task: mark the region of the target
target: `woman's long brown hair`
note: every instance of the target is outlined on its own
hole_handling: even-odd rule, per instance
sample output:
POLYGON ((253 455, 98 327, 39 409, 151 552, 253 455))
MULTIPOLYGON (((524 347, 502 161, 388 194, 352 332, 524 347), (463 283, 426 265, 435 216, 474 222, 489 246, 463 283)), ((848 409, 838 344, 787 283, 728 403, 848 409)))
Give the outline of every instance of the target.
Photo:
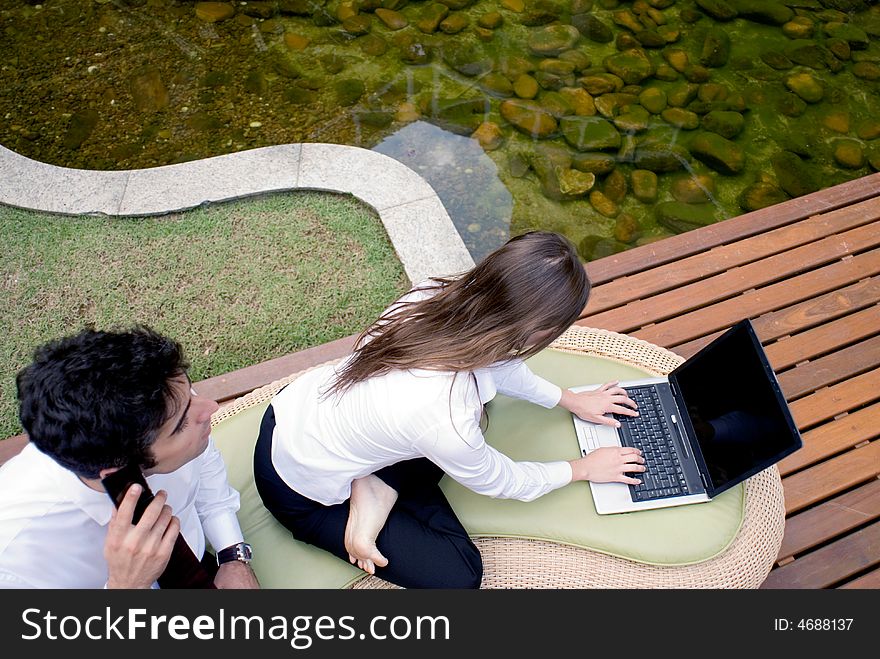
POLYGON ((516 236, 489 255, 479 264, 459 277, 434 279, 423 289, 433 293, 427 299, 395 304, 359 336, 353 357, 342 368, 326 394, 342 393, 357 383, 392 370, 414 368, 460 372, 473 370, 515 357, 526 358, 542 350, 574 323, 586 306, 591 285, 574 247, 564 236, 550 232, 537 231, 516 236), (548 332, 547 336, 535 345, 527 346, 528 338, 536 332, 548 332))

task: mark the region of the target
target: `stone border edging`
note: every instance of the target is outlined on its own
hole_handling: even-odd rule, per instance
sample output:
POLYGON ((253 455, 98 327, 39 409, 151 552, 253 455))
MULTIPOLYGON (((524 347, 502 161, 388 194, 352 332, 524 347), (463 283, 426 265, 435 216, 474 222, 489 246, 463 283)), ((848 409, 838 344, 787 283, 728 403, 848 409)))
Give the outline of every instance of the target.
POLYGON ((0 204, 38 211, 71 215, 102 214, 113 216, 157 215, 190 209, 207 203, 226 201, 262 193, 298 190, 318 190, 352 194, 377 211, 410 281, 416 283, 432 276, 455 274, 471 268, 475 264, 437 194, 423 178, 407 166, 387 156, 357 147, 319 143, 306 143, 263 147, 195 161, 145 169, 117 171, 84 170, 60 167, 33 160, 0 146, 0 204))

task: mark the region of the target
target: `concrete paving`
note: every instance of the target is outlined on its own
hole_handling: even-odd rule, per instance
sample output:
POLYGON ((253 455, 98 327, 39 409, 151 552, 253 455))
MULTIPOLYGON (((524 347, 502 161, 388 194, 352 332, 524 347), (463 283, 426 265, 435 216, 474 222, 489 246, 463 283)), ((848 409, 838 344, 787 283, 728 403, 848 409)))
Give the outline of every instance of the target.
POLYGON ((306 189, 351 194, 377 211, 409 279, 415 284, 431 276, 455 274, 471 268, 474 262, 435 191, 418 173, 388 156, 356 147, 331 144, 304 143, 264 147, 196 161, 146 169, 119 171, 99 171, 64 168, 35 161, 0 146, 0 203, 25 209, 70 215, 101 214, 112 216, 160 215, 258 194, 306 189))

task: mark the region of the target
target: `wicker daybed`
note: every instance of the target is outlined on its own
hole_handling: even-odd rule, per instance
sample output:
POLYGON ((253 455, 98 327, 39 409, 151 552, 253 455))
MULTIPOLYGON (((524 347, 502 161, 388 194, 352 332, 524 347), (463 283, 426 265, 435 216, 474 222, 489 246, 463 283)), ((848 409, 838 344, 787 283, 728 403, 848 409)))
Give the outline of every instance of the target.
MULTIPOLYGON (((702 562, 686 565, 668 566, 647 564, 560 543, 510 537, 478 537, 474 539, 482 554, 484 565, 483 588, 757 588, 769 573, 781 545, 785 520, 782 485, 777 467, 771 467, 748 480, 745 485, 745 499, 742 524, 734 539, 724 551, 702 562)), ((663 348, 614 332, 573 326, 551 345, 553 349, 616 361, 659 375, 665 375, 683 361, 681 357, 663 348)), ((285 385, 307 371, 302 371, 255 390, 217 411, 211 421, 215 425, 249 408, 267 401, 285 385)), ((352 588, 394 588, 391 584, 377 577, 365 575, 348 586, 352 588)))

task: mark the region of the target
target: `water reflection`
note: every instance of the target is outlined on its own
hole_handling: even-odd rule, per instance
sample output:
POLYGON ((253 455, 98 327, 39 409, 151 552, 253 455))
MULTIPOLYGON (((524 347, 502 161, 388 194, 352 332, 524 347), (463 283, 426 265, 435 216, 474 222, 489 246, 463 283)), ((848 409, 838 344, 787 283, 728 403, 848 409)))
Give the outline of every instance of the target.
POLYGON ((393 158, 408 166, 425 178, 438 194, 475 261, 479 261, 487 254, 505 242, 508 237, 513 198, 498 176, 497 167, 474 139, 457 135, 424 121, 417 121, 405 126, 381 141, 373 150, 393 158))

